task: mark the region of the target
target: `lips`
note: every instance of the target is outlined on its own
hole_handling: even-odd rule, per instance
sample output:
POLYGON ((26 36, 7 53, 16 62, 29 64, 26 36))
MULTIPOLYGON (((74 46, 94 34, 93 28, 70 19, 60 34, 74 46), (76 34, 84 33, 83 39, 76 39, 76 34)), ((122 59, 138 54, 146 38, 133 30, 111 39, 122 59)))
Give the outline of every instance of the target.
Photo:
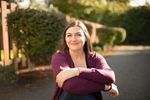
POLYGON ((75 42, 77 43, 73 42, 75 43, 70 43, 70 45, 76 45, 80 43, 75 42))

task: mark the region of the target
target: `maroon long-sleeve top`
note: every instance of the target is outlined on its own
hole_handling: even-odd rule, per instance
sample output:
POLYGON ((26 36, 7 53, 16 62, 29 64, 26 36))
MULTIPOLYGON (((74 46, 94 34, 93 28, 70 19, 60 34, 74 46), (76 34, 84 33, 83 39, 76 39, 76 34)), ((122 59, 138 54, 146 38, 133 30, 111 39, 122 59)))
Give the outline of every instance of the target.
MULTIPOLYGON (((101 91, 103 91, 105 87, 105 85, 110 84, 115 82, 115 75, 114 73, 108 65, 106 61, 103 56, 102 57, 99 53, 93 52, 88 55, 87 56, 87 64, 88 68, 86 69, 80 69, 80 75, 76 77, 71 78, 65 81, 62 88, 59 88, 56 83, 56 91, 54 95, 53 100, 58 100, 59 97, 63 90, 64 90, 70 93, 82 95, 86 95, 92 93, 94 93, 97 98, 97 100, 102 100, 101 91)), ((60 66, 65 67, 69 67, 73 68, 75 67, 70 55, 68 51, 62 51, 60 52, 56 52, 58 53, 54 54, 51 61, 52 69, 54 77, 56 77, 59 72, 61 71, 60 66)))

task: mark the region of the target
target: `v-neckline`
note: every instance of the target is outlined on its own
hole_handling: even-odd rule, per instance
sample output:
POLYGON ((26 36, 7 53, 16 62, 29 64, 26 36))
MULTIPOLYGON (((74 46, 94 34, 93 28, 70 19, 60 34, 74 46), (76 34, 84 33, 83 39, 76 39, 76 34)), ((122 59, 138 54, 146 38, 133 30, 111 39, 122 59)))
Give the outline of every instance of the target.
MULTIPOLYGON (((71 63, 72 66, 69 67, 74 68, 75 68, 75 65, 73 61, 69 52, 69 50, 67 50, 68 60, 70 59, 71 63)), ((89 66, 88 62, 88 58, 86 57, 88 57, 85 53, 85 59, 87 68, 89 68, 89 67, 88 64, 89 66)))

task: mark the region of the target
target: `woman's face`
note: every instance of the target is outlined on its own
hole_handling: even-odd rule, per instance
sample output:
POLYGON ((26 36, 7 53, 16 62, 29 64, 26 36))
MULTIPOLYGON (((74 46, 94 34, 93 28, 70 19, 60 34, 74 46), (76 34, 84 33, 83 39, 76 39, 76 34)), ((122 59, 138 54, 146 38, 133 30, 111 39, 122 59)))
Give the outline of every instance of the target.
POLYGON ((86 38, 83 31, 80 27, 74 26, 76 27, 71 27, 67 29, 65 37, 66 43, 69 49, 74 51, 83 50, 86 39, 86 38))

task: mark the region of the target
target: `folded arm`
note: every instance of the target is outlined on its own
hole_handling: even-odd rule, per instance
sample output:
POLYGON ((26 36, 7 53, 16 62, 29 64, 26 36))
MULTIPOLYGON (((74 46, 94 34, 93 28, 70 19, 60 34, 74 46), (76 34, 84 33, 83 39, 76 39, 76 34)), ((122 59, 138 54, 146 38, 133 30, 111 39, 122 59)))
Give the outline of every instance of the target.
POLYGON ((62 88, 66 91, 70 92, 71 93, 82 95, 85 95, 91 93, 98 92, 99 90, 99 92, 104 90, 105 89, 105 85, 103 84, 98 84, 88 80, 76 77, 72 77, 74 78, 71 78, 65 81, 62 88))
MULTIPOLYGON (((96 61, 95 68, 91 68, 87 69, 88 68, 82 69, 80 69, 80 74, 81 75, 77 76, 79 74, 69 74, 72 75, 68 77, 63 80, 63 84, 62 88, 67 91, 71 93, 80 94, 86 94, 95 92, 103 90, 105 90, 105 84, 110 84, 114 82, 113 75, 114 75, 113 71, 109 70, 110 69, 109 66, 106 66, 105 63, 98 62, 100 61, 98 60, 94 60, 96 61)), ((60 76, 59 79, 63 78, 61 77, 62 75, 67 76, 69 76, 64 74, 60 75, 59 74, 66 70, 63 70, 59 67, 69 67, 69 65, 66 60, 64 56, 60 54, 56 54, 52 59, 52 63, 51 61, 53 73, 56 78, 56 82, 58 74, 60 76)), ((76 69, 74 68, 76 72, 78 73, 76 69)), ((74 69, 73 68, 69 68, 72 69, 74 69)), ((67 75, 67 72, 66 73, 67 75)))
MULTIPOLYGON (((86 94, 95 92, 100 91, 105 89, 105 85, 103 84, 99 84, 86 79, 84 79, 77 77, 77 74, 74 74, 71 78, 70 76, 68 80, 67 77, 64 81, 62 88, 67 91, 71 93, 80 94, 86 94)), ((58 54, 53 57, 51 62, 53 74, 56 78, 56 81, 59 74, 60 75, 60 77, 61 80, 63 77, 62 75, 65 75, 63 76, 66 77, 66 75, 62 74, 61 76, 60 74, 63 72, 61 68, 61 66, 64 67, 69 67, 69 66, 65 58, 61 55, 58 54)), ((68 73, 67 71, 66 73, 68 73)))
POLYGON ((110 84, 115 82, 115 76, 114 72, 109 66, 106 61, 104 57, 97 53, 93 53, 93 54, 94 55, 90 56, 89 61, 88 61, 90 66, 89 67, 91 68, 80 68, 80 73, 79 77, 81 78, 85 78, 85 79, 89 80, 102 84, 110 84))
POLYGON ((115 82, 115 75, 113 70, 107 69, 103 69, 89 68, 79 68, 80 72, 80 73, 79 77, 82 78, 84 78, 91 81, 101 84, 110 84, 115 82))

